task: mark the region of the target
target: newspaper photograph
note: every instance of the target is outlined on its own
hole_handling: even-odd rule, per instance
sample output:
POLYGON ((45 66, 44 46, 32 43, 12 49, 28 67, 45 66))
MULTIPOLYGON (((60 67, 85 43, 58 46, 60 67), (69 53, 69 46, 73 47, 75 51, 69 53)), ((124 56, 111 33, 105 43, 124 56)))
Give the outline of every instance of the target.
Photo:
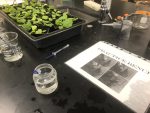
POLYGON ((117 92, 120 92, 121 90, 128 82, 136 73, 137 71, 121 63, 116 61, 116 60, 109 57, 103 54, 101 54, 86 64, 82 67, 81 68, 92 76, 94 77, 109 87, 117 92))

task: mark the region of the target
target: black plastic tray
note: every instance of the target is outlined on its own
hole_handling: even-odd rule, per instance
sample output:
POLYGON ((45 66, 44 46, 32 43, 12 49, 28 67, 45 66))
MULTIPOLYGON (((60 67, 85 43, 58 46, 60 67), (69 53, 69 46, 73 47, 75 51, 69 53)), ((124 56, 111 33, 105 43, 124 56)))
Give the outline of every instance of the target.
MULTIPOLYGON (((27 39, 37 48, 44 48, 57 43, 70 38, 76 35, 80 34, 82 27, 82 26, 85 21, 79 18, 79 21, 75 24, 73 24, 73 26, 69 28, 60 30, 57 30, 47 34, 43 34, 43 35, 37 37, 29 34, 29 33, 22 28, 18 26, 16 22, 15 22, 6 14, 2 11, 0 11, 1 15, 5 18, 6 21, 12 25, 15 29, 26 37, 26 39, 27 39)), ((71 15, 73 16, 72 13, 71 15)))

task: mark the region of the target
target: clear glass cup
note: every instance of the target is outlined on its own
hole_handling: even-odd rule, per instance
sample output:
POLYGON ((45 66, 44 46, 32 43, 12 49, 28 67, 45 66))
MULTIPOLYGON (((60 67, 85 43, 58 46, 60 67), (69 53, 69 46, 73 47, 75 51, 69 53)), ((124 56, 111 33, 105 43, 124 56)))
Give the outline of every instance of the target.
POLYGON ((57 73, 55 69, 54 70, 53 66, 47 63, 44 63, 39 65, 34 69, 33 76, 33 80, 37 91, 42 94, 50 94, 54 92, 57 88, 58 86, 57 73))
POLYGON ((149 20, 148 13, 150 10, 150 1, 146 0, 148 1, 144 0, 136 0, 136 10, 134 16, 133 27, 139 29, 148 29, 149 27, 149 20))
POLYGON ((133 26, 134 28, 141 29, 148 29, 149 25, 149 19, 146 11, 136 11, 136 13, 132 16, 134 16, 133 19, 134 17, 133 26))
POLYGON ((15 32, 6 32, 1 35, 0 36, 1 41, 0 46, 2 53, 4 57, 4 60, 9 62, 13 62, 19 60, 23 57, 23 52, 22 54, 21 48, 22 47, 18 46, 18 34, 15 32))

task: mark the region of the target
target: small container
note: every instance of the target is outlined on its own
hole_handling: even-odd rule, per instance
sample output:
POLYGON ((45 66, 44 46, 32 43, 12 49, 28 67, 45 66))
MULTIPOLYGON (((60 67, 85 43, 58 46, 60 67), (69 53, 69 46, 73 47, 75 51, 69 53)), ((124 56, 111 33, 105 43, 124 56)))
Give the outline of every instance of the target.
POLYGON ((135 14, 137 14, 133 16, 135 16, 134 19, 133 23, 133 27, 139 29, 147 29, 149 26, 149 20, 148 13, 150 10, 150 1, 144 1, 140 0, 142 1, 137 1, 136 4, 136 9, 135 14))
POLYGON ((4 57, 4 60, 10 62, 18 61, 19 60, 23 57, 23 52, 22 54, 21 48, 22 47, 18 46, 18 34, 15 32, 6 32, 1 35, 0 36, 1 43, 0 44, 1 51, 4 57))
POLYGON ((147 14, 147 11, 136 11, 133 18, 134 18, 133 23, 133 27, 139 29, 147 29, 149 26, 149 18, 147 14))
POLYGON ((39 65, 34 69, 33 74, 33 80, 35 84, 36 89, 39 93, 44 94, 50 94, 54 92, 57 88, 58 86, 57 73, 55 69, 54 70, 53 66, 47 63, 44 63, 39 65))

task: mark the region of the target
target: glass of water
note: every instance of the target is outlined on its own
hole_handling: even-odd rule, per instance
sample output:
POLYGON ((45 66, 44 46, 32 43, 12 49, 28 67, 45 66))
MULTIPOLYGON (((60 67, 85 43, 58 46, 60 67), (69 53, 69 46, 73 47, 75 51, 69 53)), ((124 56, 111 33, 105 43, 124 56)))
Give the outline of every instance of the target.
POLYGON ((54 70, 53 66, 47 63, 43 63, 43 64, 38 65, 35 69, 33 73, 33 80, 36 88, 39 93, 44 94, 50 94, 54 92, 57 88, 58 86, 57 73, 55 69, 54 70))
POLYGON ((20 46, 18 46, 18 34, 15 32, 6 32, 1 35, 0 36, 1 41, 0 45, 1 51, 4 57, 4 60, 9 62, 13 62, 19 60, 23 57, 23 54, 21 50, 20 46))

